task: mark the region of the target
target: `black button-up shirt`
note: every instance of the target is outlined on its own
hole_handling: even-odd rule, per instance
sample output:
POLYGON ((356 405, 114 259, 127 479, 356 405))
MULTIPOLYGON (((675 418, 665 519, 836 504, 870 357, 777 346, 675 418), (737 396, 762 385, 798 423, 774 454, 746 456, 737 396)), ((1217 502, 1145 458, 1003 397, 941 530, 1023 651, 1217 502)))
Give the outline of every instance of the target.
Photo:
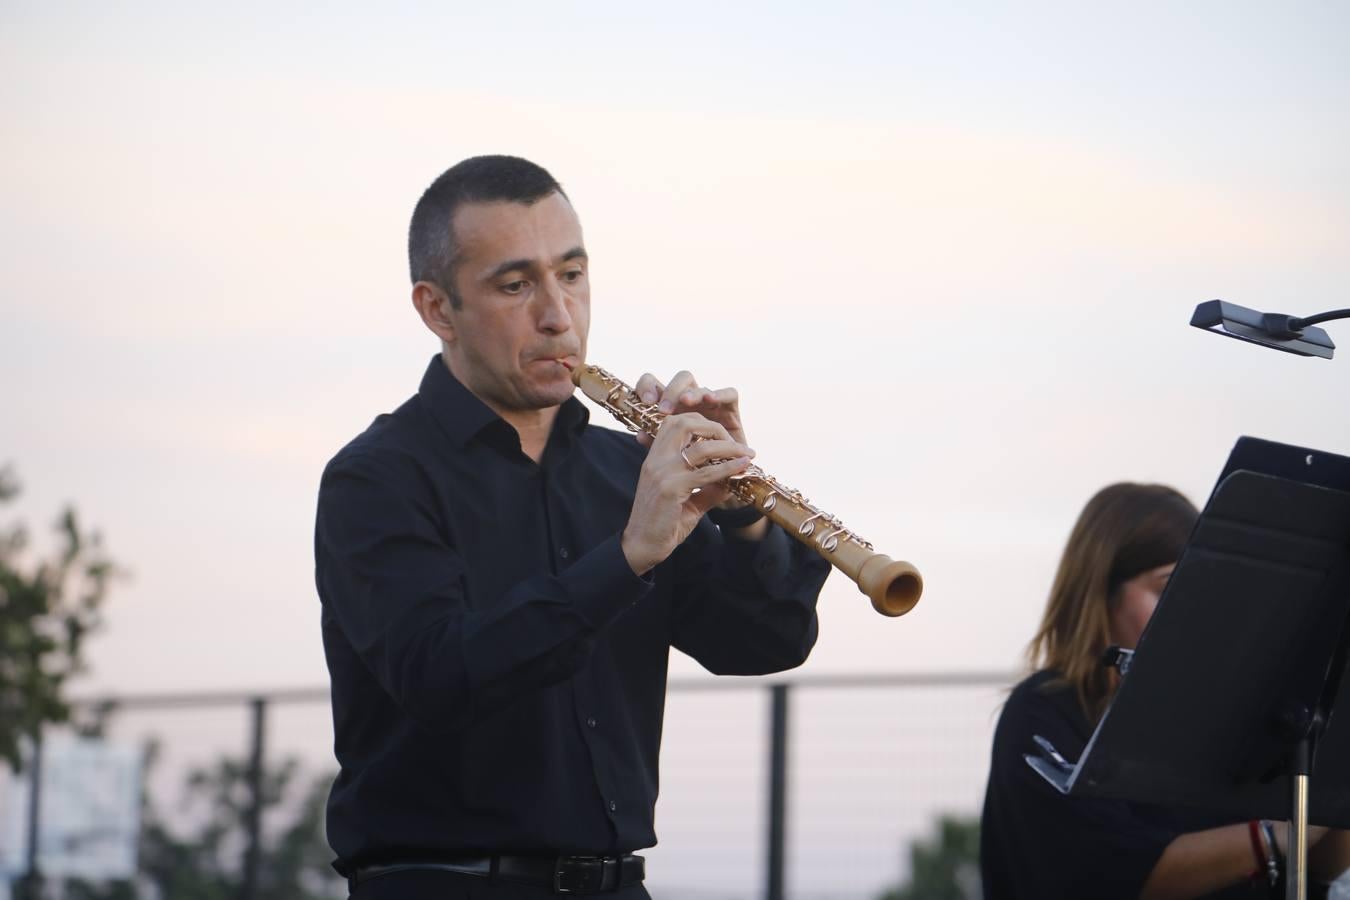
POLYGON ((805 659, 817 635, 815 603, 829 565, 775 527, 759 542, 726 541, 706 518, 670 558, 641 579, 629 567, 619 547, 645 451, 629 434, 588 425, 587 409, 574 397, 561 406, 540 465, 522 453, 516 431, 461 385, 436 356, 415 395, 391 414, 381 416, 327 465, 320 487, 316 531, 316 570, 340 772, 328 802, 328 838, 344 865, 468 852, 605 854, 654 845, 653 815, 669 647, 678 647, 716 674, 763 674, 796 666, 805 659))

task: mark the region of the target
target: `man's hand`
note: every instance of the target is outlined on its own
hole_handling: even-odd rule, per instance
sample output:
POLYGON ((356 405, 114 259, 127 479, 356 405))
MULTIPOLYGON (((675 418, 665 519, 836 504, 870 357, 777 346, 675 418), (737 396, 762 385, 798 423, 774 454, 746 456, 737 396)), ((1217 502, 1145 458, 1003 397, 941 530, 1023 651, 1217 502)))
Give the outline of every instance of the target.
MULTIPOLYGON (((644 373, 635 386, 635 393, 646 403, 657 404, 660 411, 669 414, 694 412, 724 427, 732 439, 742 444, 747 444, 740 413, 738 392, 733 388, 714 390, 699 387, 693 375, 687 371, 680 371, 673 376, 668 385, 664 385, 651 373, 644 373)), ((641 434, 637 437, 644 445, 651 446, 651 437, 641 434)))
POLYGON ((727 500, 730 491, 720 482, 742 472, 749 466, 753 451, 732 436, 724 426, 697 413, 680 413, 669 416, 663 421, 640 472, 631 514, 621 538, 621 548, 634 573, 642 575, 667 558, 691 532, 709 509, 727 500))
MULTIPOLYGON (((651 373, 643 374, 634 389, 640 399, 649 404, 657 404, 660 411, 669 414, 694 412, 724 427, 731 438, 743 445, 747 444, 739 407, 739 394, 733 387, 714 390, 699 387, 693 375, 687 371, 679 371, 665 386, 651 373)), ((716 505, 724 509, 737 509, 748 505, 727 492, 716 505)), ((762 523, 756 523, 743 530, 743 539, 757 539, 762 538, 767 526, 762 523)), ((650 447, 653 439, 641 433, 636 437, 640 443, 650 447)))

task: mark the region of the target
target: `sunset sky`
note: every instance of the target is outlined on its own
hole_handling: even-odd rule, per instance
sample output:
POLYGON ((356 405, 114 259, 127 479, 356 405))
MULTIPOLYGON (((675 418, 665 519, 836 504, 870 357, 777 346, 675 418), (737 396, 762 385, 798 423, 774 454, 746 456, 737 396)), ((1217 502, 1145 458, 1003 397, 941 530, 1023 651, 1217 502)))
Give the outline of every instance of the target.
MULTIPOLYGON (((1187 326, 1195 304, 1213 298, 1300 315, 1350 305, 1350 8, 1346 3, 596 3, 296 4, 9 2, 0 3, 0 460, 13 466, 26 490, 0 521, 23 518, 40 533, 71 502, 128 573, 114 585, 77 694, 325 686, 311 548, 315 496, 322 465, 373 418, 409 397, 437 346, 410 304, 404 235, 417 196, 445 167, 480 152, 523 155, 549 168, 575 201, 592 261, 591 360, 629 380, 689 368, 708 386, 737 386, 757 463, 926 577, 923 601, 904 619, 881 619, 847 578, 833 574, 820 600, 821 638, 803 673, 1014 670, 1039 617, 1061 547, 1082 504, 1103 484, 1125 479, 1169 482, 1203 504, 1234 441, 1244 433, 1350 455, 1350 322, 1328 324, 1341 358, 1308 360, 1206 335, 1187 326)), ((801 692, 795 719, 792 880, 796 896, 872 896, 905 865, 898 851, 941 811, 977 809, 997 693, 801 692)), ((763 703, 749 692, 672 694, 653 890, 697 873, 751 895, 759 878, 763 703)), ((245 710, 121 716, 119 741, 167 733, 164 784, 184 767, 245 747, 245 710)), ((269 753, 303 752, 316 772, 332 768, 327 710, 315 705, 272 715, 269 753)), ((672 672, 694 677, 698 666, 680 656, 672 672)))
MULTIPOLYGON (((1350 454, 1350 360, 1306 360, 1208 336, 1186 325, 1195 303, 1213 298, 1300 314, 1346 305, 1350 295, 1350 7, 1333 3, 1255 4, 1183 4, 684 4, 655 11, 624 3, 591 4, 587 13, 539 3, 286 7, 271 5, 7 3, 0 7, 0 256, 1 462, 12 462, 27 490, 13 512, 41 526, 72 501, 131 575, 113 588, 84 692, 316 685, 326 682, 312 579, 312 515, 320 468, 344 442, 412 392, 435 346, 409 303, 403 236, 416 196, 443 168, 478 152, 522 154, 550 168, 575 200, 593 262, 592 360, 629 379, 689 367, 705 384, 738 386, 757 460, 888 552, 922 568, 928 592, 908 618, 881 621, 847 579, 833 575, 821 602, 822 635, 807 672, 1013 668, 1033 628, 1072 517, 1095 489, 1120 478, 1166 481, 1202 503, 1234 440, 1244 433, 1350 454)), ((1350 326, 1328 328, 1350 354, 1350 326)))

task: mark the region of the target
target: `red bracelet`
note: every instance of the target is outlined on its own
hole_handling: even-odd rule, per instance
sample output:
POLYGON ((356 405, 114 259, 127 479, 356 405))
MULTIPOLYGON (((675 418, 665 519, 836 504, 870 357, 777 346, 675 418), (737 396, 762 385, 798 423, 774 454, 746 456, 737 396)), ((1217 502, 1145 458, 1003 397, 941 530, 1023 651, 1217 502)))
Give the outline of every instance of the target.
POLYGON ((1256 868, 1247 876, 1252 881, 1263 877, 1266 873, 1267 861, 1267 855, 1262 840, 1259 820, 1250 820, 1247 824, 1253 853, 1256 861, 1256 868))

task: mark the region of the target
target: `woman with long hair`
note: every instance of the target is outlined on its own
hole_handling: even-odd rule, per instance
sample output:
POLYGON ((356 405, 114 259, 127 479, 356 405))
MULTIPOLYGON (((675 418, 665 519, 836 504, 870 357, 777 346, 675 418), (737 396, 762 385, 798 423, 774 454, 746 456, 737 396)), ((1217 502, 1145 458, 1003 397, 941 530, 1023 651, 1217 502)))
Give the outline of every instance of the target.
MULTIPOLYGON (((1167 900, 1283 896, 1280 876, 1286 838, 1285 823, 1243 822, 1176 809, 1062 795, 1025 764, 1023 754, 1034 751, 1033 735, 1044 737, 1069 761, 1078 759, 1120 682, 1116 669, 1103 665, 1103 653, 1112 645, 1133 649, 1141 636, 1198 517, 1195 507, 1175 489, 1160 485, 1121 483, 1104 488, 1089 501, 1071 530, 1041 622, 1026 652, 1033 673, 1011 691, 996 729, 981 829, 981 864, 986 900, 1167 900)), ((1310 828, 1309 869, 1314 876, 1329 881, 1350 865, 1350 840, 1345 832, 1310 828)), ((1310 885, 1310 896, 1326 896, 1317 890, 1310 885)))

